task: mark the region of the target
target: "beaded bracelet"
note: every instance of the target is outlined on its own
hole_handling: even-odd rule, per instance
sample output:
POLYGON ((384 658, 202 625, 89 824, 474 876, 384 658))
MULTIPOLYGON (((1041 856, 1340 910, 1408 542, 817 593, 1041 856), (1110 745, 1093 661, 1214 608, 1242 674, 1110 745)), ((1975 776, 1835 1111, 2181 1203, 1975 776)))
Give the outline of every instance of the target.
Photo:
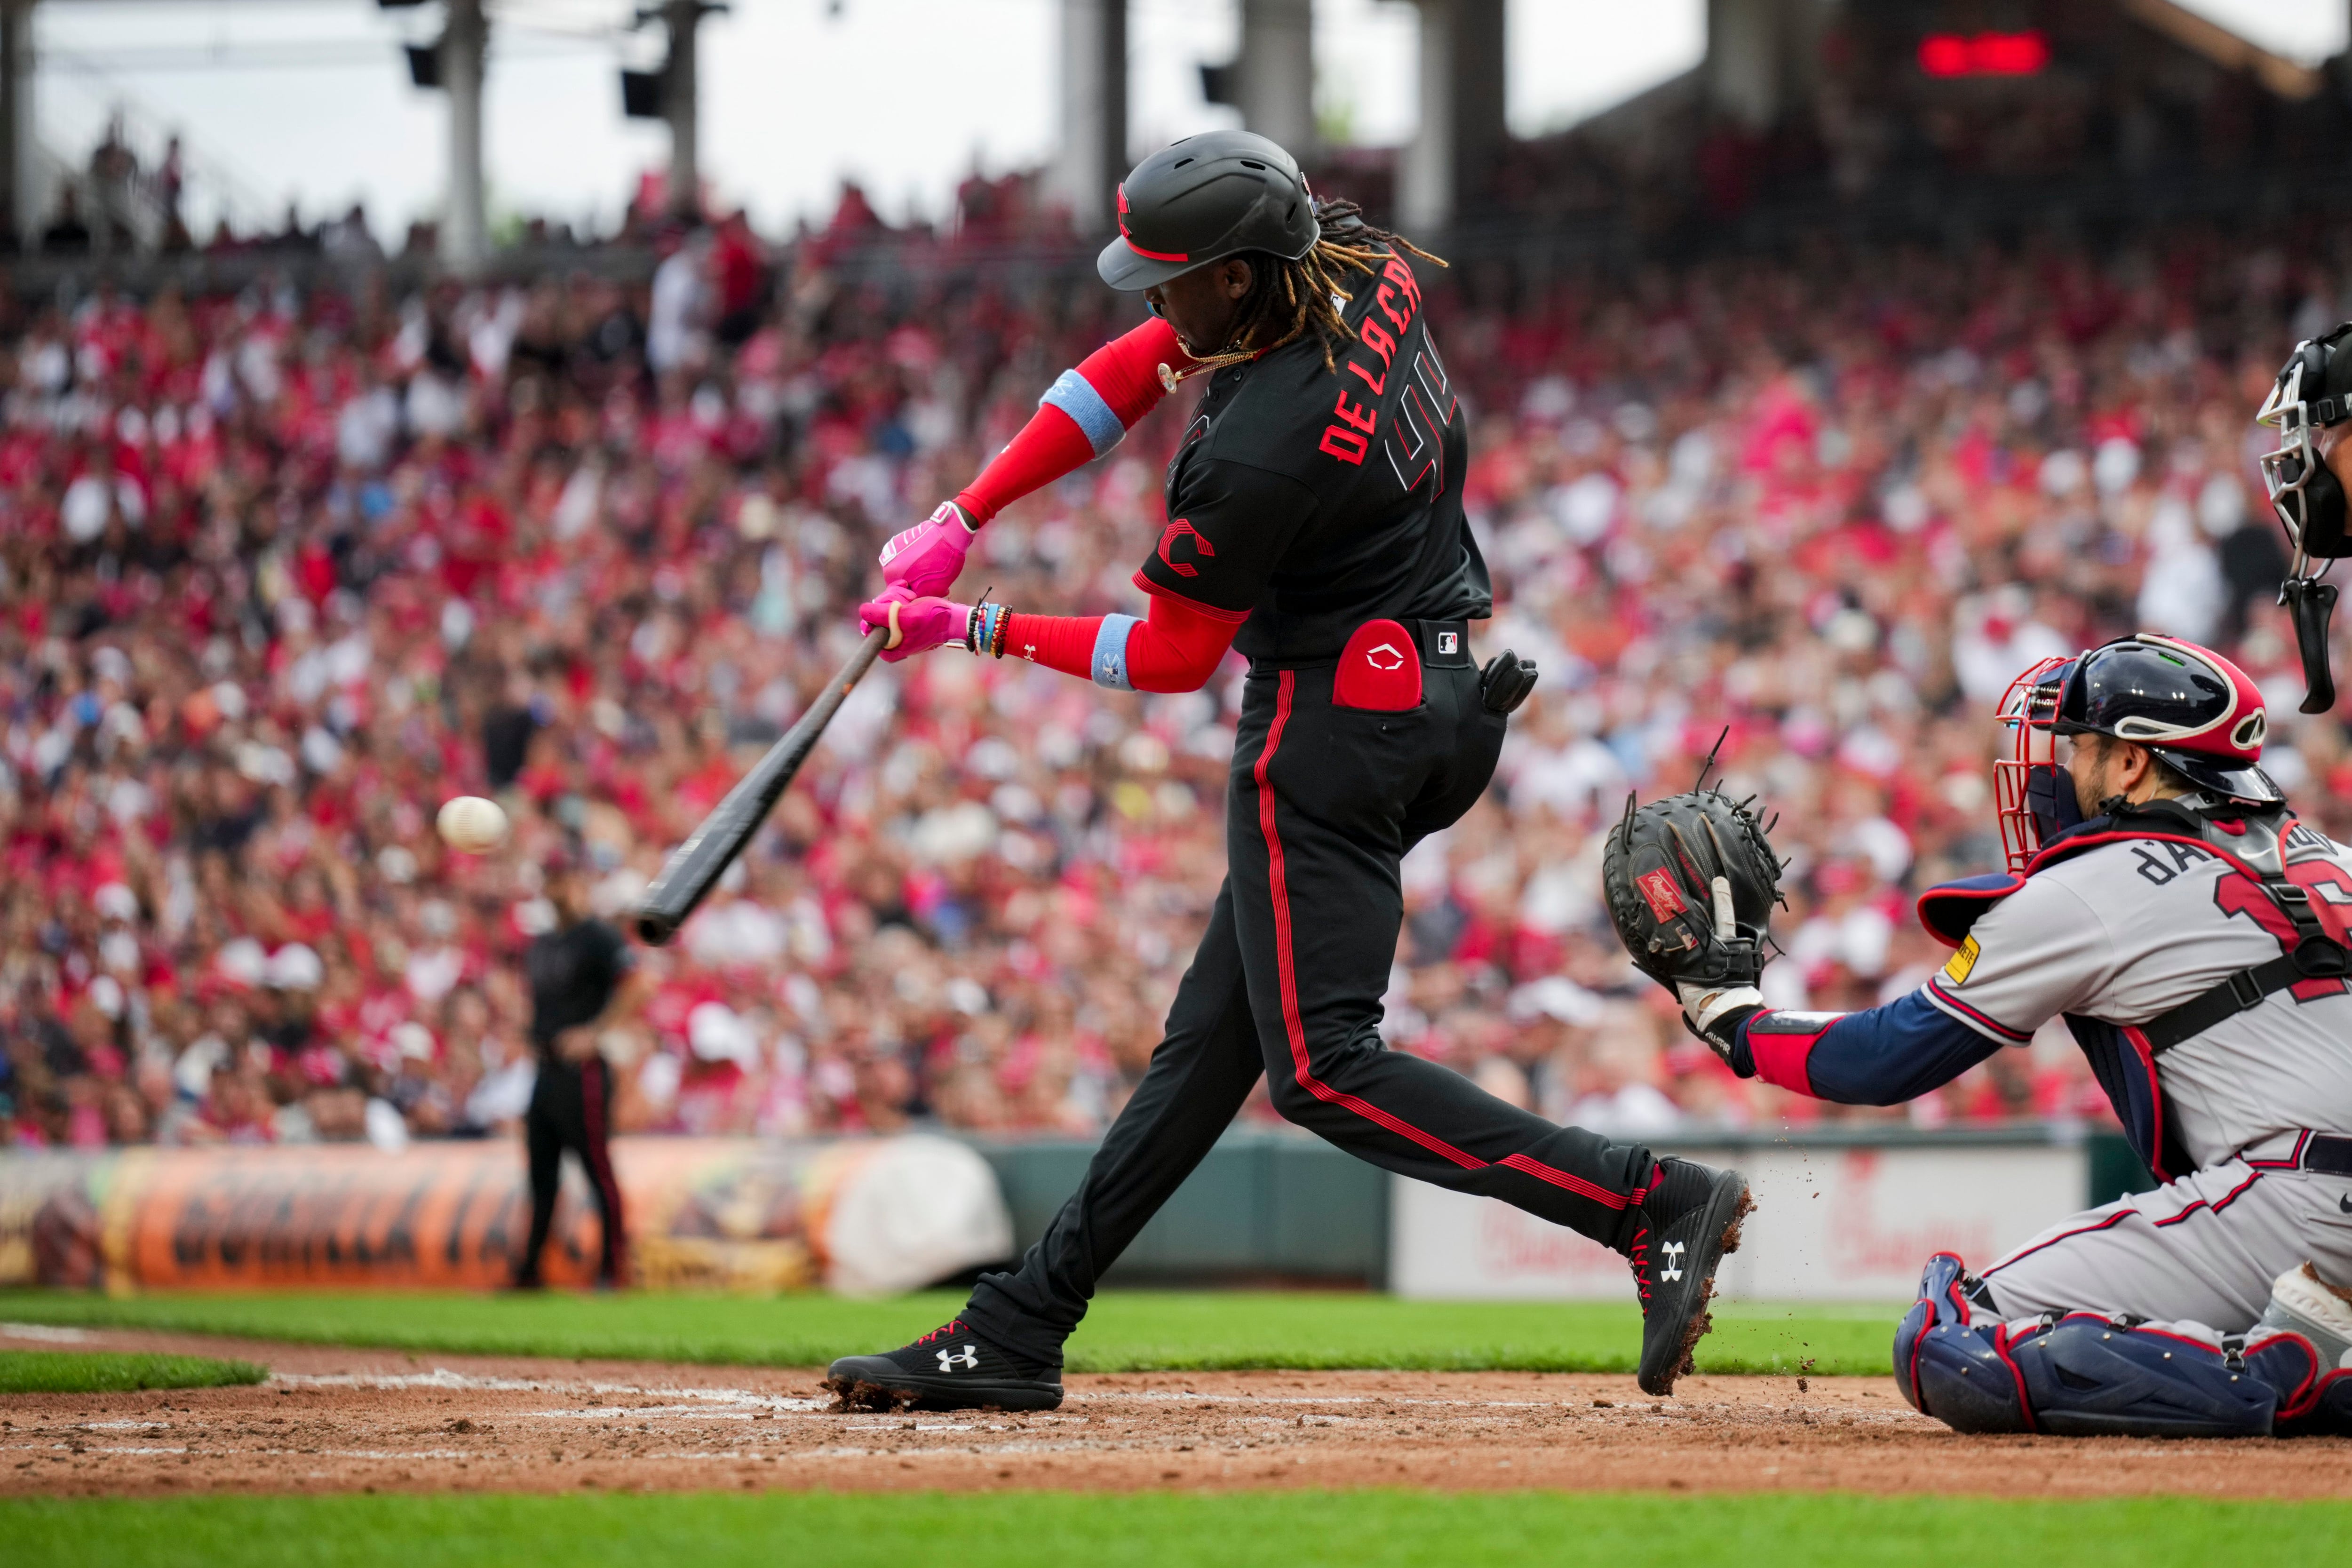
POLYGON ((1010 611, 1001 604, 984 602, 975 607, 968 622, 966 646, 974 655, 985 653, 997 658, 1003 658, 1010 611))

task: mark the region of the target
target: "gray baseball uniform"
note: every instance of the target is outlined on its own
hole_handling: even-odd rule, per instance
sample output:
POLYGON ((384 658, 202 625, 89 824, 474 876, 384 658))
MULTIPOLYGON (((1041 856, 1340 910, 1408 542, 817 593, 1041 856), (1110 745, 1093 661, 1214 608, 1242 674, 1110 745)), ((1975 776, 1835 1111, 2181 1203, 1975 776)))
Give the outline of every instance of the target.
MULTIPOLYGON (((1990 878, 1969 895, 1989 901, 1944 969, 1911 996, 1866 1013, 1832 1016, 1762 1013, 1740 1026, 1740 1044, 1765 1079, 1829 1099, 1893 1104, 1948 1080, 2003 1045, 2022 1045, 2050 1018, 2063 1017, 2164 1185, 2069 1219, 1981 1270, 2001 1313, 2011 1318, 2071 1308, 2202 1323, 2229 1333, 2247 1330, 2263 1312, 2276 1275, 2309 1259, 2328 1278, 2352 1279, 2352 1177, 2303 1168, 2314 1134, 2352 1134, 2352 995, 2342 979, 2305 979, 2158 1052, 2138 1027, 2285 952, 2295 927, 2242 862, 2196 843, 2135 836, 2081 849, 2012 886, 1990 878)), ((2344 942, 2352 904, 2352 851, 2299 826, 2285 836, 2288 879, 2303 887, 2326 932, 2344 942)))
MULTIPOLYGON (((2231 1332, 2250 1327, 2266 1305, 2274 1276, 2309 1258, 2333 1278, 2352 1277, 2352 1180, 2301 1171, 2294 1159, 2308 1131, 2352 1131, 2352 994, 2333 979, 2279 992, 2153 1058, 2167 1142, 2196 1164, 2163 1185, 2065 1222, 1983 1270, 2002 1312, 2020 1316, 2068 1307, 2198 1321, 2231 1332)), ((1925 987, 1931 1005, 1989 1037, 2016 1040, 2056 1015, 2118 1026, 2138 1058, 2129 1026, 2141 1024, 2281 953, 2276 912, 2260 885, 2220 856, 2190 844, 2138 840, 2107 844, 2043 869, 1976 922, 1968 945, 1925 987)), ((2305 828, 2287 837, 2289 876, 2306 889, 2324 924, 2340 936, 2352 899, 2352 853, 2305 828)))

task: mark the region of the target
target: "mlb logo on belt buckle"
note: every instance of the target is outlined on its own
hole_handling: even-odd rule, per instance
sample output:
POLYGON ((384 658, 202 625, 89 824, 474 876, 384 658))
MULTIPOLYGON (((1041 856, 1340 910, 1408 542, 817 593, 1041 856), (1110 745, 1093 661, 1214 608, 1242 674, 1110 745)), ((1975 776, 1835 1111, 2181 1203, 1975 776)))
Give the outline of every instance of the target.
POLYGON ((1454 655, 1458 650, 1458 635, 1452 632, 1440 632, 1437 637, 1437 651, 1440 656, 1454 655))

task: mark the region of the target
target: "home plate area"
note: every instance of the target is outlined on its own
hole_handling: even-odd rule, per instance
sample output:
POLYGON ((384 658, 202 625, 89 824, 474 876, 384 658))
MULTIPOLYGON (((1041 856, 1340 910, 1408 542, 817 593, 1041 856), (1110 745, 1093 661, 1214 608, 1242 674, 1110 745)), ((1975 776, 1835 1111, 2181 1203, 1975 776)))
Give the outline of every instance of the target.
POLYGON ((818 1371, 409 1354, 150 1333, 91 1331, 89 1348, 192 1352, 262 1361, 274 1375, 259 1386, 136 1394, 17 1396, 0 1403, 0 1495, 170 1495, 208 1491, 487 1490, 781 1489, 875 1489, 1339 1488, 1742 1489, 1836 1489, 1879 1492, 2075 1495, 2200 1492, 2242 1498, 2352 1497, 2352 1440, 2208 1442, 1959 1436, 1910 1411, 1888 1379, 1694 1376, 1665 1400, 1638 1394, 1630 1377, 1574 1374, 1284 1372, 1074 1375, 1055 1413, 835 1413, 818 1371))

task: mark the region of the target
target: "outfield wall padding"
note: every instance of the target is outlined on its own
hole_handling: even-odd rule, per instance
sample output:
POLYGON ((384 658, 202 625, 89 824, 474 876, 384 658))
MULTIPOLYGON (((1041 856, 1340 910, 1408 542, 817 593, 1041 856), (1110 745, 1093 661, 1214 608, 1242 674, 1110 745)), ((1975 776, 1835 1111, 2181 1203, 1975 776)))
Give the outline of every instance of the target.
MULTIPOLYGON (((0 1285, 42 1283, 99 1289, 359 1287, 488 1288, 502 1283, 528 1218, 520 1145, 500 1141, 417 1143, 396 1154, 361 1146, 0 1153, 0 1285)), ((648 1287, 770 1290, 823 1284, 864 1294, 914 1288, 1015 1256, 1039 1236, 1082 1179, 1096 1145, 1076 1141, 916 1137, 787 1142, 645 1136, 616 1141, 614 1156, 635 1241, 635 1277, 648 1287)), ((1615 1289, 1622 1268, 1577 1251, 1574 1237, 1474 1202, 1474 1213, 1292 1130, 1236 1124, 1105 1275, 1106 1285, 1318 1282, 1445 1294, 1578 1294, 1615 1289), (1462 1258, 1446 1250, 1473 1237, 1482 1248, 1462 1258)), ((1930 1151, 1952 1157, 1948 1192, 1982 1199, 1968 1166, 1999 1176, 2031 1164, 2042 1172, 2037 1205, 2057 1213, 2152 1184, 2119 1138, 2038 1126, 1924 1133, 1872 1124, 1713 1139, 1689 1152, 1714 1162, 1779 1166, 1822 1180, 1790 1200, 1829 1216, 1848 1251, 1871 1242, 1867 1270, 1845 1260, 1808 1295, 1883 1291, 1882 1274, 1927 1245, 1973 1240, 1926 1212, 1884 1214, 1897 1177, 1930 1151)), ((558 1283, 585 1282, 598 1251, 597 1220, 580 1173, 568 1164, 547 1271, 558 1283)), ((1777 1252, 1821 1249, 1797 1237, 1777 1252)))
MULTIPOLYGON (((507 1282, 529 1223, 527 1179, 520 1143, 504 1141, 419 1142, 394 1152, 357 1144, 0 1154, 0 1285, 39 1284, 122 1291, 151 1289, 493 1288, 507 1282)), ((964 1144, 918 1137, 768 1143, 746 1139, 622 1138, 613 1145, 637 1280, 650 1288, 772 1290, 825 1284, 867 1294, 910 1289, 1005 1256, 1012 1231, 992 1171, 964 1144)), ((544 1271, 551 1283, 586 1284, 599 1253, 599 1222, 584 1180, 568 1163, 544 1271)))

